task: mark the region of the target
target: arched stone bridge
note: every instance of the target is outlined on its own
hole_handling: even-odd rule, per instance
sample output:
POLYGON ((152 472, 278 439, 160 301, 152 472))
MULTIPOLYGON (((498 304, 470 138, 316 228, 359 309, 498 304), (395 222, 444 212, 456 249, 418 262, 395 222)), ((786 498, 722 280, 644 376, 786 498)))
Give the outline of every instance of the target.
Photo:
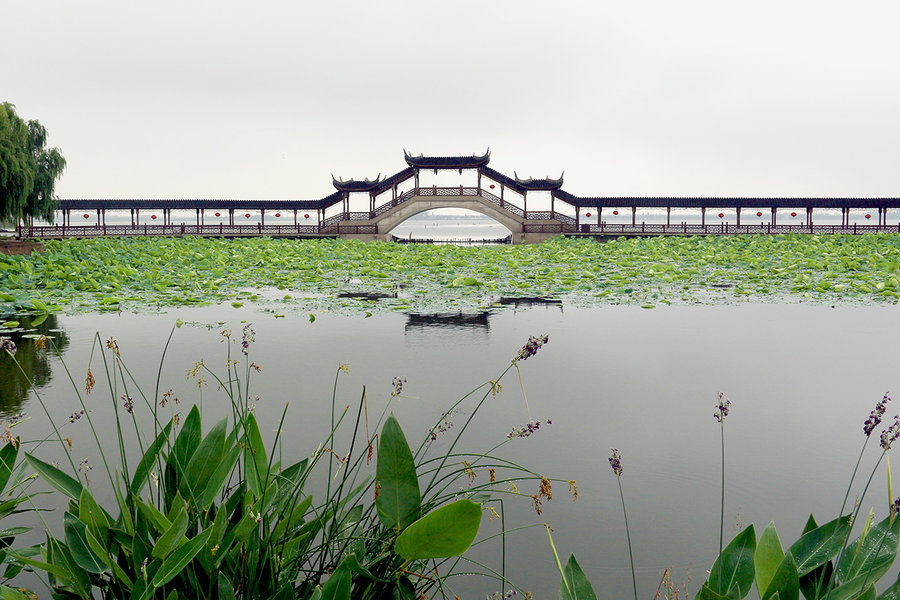
POLYGON ((336 192, 317 200, 133 199, 64 199, 60 201, 61 225, 20 225, 19 237, 38 238, 150 235, 341 237, 369 240, 390 239, 390 231, 403 221, 425 210, 448 207, 473 210, 494 219, 511 231, 513 243, 537 242, 556 235, 681 235, 900 232, 900 198, 769 198, 581 197, 562 190, 563 177, 541 179, 510 177, 489 167, 490 151, 480 156, 446 157, 403 154, 408 167, 389 177, 358 180, 332 179, 336 192), (449 171, 476 173, 467 186, 442 187, 423 185, 422 175, 449 171), (840 210, 840 224, 815 222, 822 209, 840 210), (638 221, 638 211, 665 211, 665 222, 638 221), (107 213, 128 211, 130 223, 107 223, 107 213), (685 209, 694 216, 686 218, 685 209))

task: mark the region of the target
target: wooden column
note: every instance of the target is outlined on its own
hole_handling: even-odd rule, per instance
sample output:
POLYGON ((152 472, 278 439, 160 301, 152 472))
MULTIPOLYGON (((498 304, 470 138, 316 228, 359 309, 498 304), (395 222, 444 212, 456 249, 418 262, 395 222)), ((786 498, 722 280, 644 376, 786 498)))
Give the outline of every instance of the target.
POLYGON ((705 221, 706 207, 701 207, 701 225, 704 226, 705 226, 705 221))
POLYGON ((632 226, 636 226, 636 206, 633 206, 632 209, 632 226))
POLYGON ((741 221, 740 222, 741 213, 741 209, 740 207, 736 207, 736 224, 739 228, 740 227, 741 221))
POLYGON ((774 226, 778 223, 776 223, 777 210, 774 206, 771 209, 771 225, 774 226))
POLYGON ((807 213, 807 223, 808 227, 812 228, 813 223, 812 219, 813 209, 812 207, 807 207, 806 211, 807 213))
POLYGON ((667 228, 670 224, 671 208, 670 206, 669 206, 667 206, 667 219, 666 224, 667 228))

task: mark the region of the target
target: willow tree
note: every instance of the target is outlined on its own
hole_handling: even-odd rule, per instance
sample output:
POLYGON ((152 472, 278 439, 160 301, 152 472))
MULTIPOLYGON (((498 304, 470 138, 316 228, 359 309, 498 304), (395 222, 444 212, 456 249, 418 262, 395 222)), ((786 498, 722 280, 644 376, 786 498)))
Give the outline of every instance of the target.
POLYGON ((47 131, 38 121, 25 121, 16 114, 14 105, 0 102, 0 220, 19 220, 26 217, 37 217, 52 221, 57 204, 54 194, 55 182, 61 175, 66 165, 66 161, 57 148, 46 149, 47 131))

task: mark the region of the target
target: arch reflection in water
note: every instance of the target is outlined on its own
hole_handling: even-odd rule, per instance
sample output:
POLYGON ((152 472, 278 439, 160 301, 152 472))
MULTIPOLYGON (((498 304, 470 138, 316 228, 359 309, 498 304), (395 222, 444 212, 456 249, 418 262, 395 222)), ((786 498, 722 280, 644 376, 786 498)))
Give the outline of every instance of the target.
POLYGON ((49 315, 15 317, 20 326, 2 334, 13 340, 17 347, 15 357, 10 357, 5 351, 0 356, 0 416, 6 416, 18 412, 27 398, 32 386, 39 389, 49 383, 52 377, 51 357, 57 357, 69 346, 69 339, 65 332, 59 329, 56 315, 49 315))

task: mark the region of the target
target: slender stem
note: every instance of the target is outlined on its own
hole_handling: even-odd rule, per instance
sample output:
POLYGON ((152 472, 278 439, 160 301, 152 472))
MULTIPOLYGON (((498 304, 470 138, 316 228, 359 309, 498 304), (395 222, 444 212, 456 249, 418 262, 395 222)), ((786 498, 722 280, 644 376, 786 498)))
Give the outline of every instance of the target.
POLYGON ((724 511, 725 489, 725 449, 724 426, 724 419, 722 419, 721 424, 721 492, 720 515, 719 557, 721 556, 723 548, 724 528, 724 511))
POLYGON ((624 515, 630 562, 633 585, 634 596, 635 600, 638 599, 636 583, 636 579, 634 563, 633 559, 632 546, 630 535, 630 531, 628 523, 626 507, 621 482, 621 477, 617 475, 617 479, 623 510, 623 515, 624 515))

